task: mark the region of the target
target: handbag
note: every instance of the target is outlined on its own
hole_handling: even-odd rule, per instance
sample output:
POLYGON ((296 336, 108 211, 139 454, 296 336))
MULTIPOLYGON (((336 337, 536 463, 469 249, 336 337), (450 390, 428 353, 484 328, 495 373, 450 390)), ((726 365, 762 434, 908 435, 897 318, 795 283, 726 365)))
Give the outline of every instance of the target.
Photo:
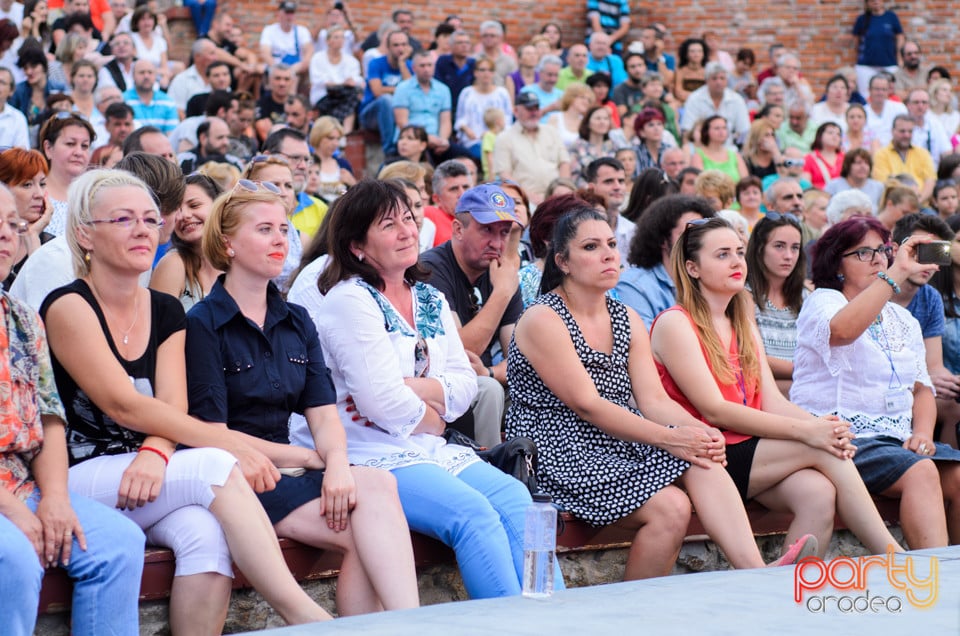
POLYGON ((459 431, 448 428, 443 435, 448 443, 464 446, 475 451, 479 458, 507 474, 517 479, 526 486, 531 494, 537 492, 537 479, 536 474, 538 453, 536 445, 531 439, 522 437, 514 438, 488 449, 481 446, 473 439, 459 431))

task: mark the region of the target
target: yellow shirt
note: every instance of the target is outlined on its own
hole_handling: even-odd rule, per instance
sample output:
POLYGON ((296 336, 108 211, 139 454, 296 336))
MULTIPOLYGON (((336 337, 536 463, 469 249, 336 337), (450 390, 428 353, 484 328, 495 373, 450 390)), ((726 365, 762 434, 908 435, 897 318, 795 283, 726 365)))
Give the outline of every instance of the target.
POLYGON ((925 149, 912 146, 906 154, 906 160, 901 159, 900 155, 891 144, 886 147, 879 149, 874 156, 873 178, 883 183, 889 177, 904 173, 911 175, 917 182, 920 187, 929 179, 936 179, 936 171, 931 156, 925 149))
POLYGON ((324 217, 327 211, 328 207, 324 202, 314 197, 301 193, 298 197, 298 208, 292 216, 292 221, 295 228, 301 233, 313 238, 317 232, 324 217))

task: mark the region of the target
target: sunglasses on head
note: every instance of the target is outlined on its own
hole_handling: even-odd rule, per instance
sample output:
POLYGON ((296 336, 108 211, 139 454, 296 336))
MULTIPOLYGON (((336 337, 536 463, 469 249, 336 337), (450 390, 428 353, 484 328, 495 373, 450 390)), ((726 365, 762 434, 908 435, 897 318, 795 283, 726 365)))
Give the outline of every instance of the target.
POLYGON ((254 181, 247 179, 239 179, 235 187, 234 192, 238 191, 239 188, 251 192, 256 192, 261 189, 273 194, 280 195, 281 191, 277 185, 268 181, 254 181))
POLYGON ((768 219, 774 222, 785 220, 794 225, 799 226, 800 222, 797 216, 791 213, 767 212, 764 218, 768 219))

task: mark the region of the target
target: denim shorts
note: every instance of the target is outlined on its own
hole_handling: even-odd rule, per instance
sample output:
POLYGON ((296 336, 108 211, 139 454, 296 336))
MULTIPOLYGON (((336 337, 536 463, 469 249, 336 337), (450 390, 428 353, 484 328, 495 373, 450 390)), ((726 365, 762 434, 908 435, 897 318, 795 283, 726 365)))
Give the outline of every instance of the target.
POLYGON ((297 508, 304 504, 321 497, 321 489, 324 472, 323 470, 308 470, 302 475, 294 477, 282 475, 274 490, 257 494, 272 524, 276 525, 297 508))
POLYGON ((896 438, 884 436, 853 439, 857 449, 854 461, 869 491, 873 494, 880 494, 887 490, 917 462, 929 460, 937 462, 960 462, 960 451, 946 444, 937 442, 935 456, 922 456, 902 447, 903 442, 896 438))

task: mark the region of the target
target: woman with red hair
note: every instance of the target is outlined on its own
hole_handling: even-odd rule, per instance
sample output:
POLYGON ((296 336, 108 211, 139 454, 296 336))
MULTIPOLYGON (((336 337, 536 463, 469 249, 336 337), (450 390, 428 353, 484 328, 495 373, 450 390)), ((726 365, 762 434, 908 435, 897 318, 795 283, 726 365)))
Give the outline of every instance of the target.
POLYGON ((14 147, 0 153, 0 181, 9 188, 15 199, 18 215, 25 227, 21 234, 13 264, 8 275, 1 285, 4 290, 9 290, 17 274, 29 255, 38 249, 40 245, 55 237, 45 231, 52 214, 52 207, 47 196, 47 185, 46 180, 49 169, 46 159, 39 151, 14 147))

